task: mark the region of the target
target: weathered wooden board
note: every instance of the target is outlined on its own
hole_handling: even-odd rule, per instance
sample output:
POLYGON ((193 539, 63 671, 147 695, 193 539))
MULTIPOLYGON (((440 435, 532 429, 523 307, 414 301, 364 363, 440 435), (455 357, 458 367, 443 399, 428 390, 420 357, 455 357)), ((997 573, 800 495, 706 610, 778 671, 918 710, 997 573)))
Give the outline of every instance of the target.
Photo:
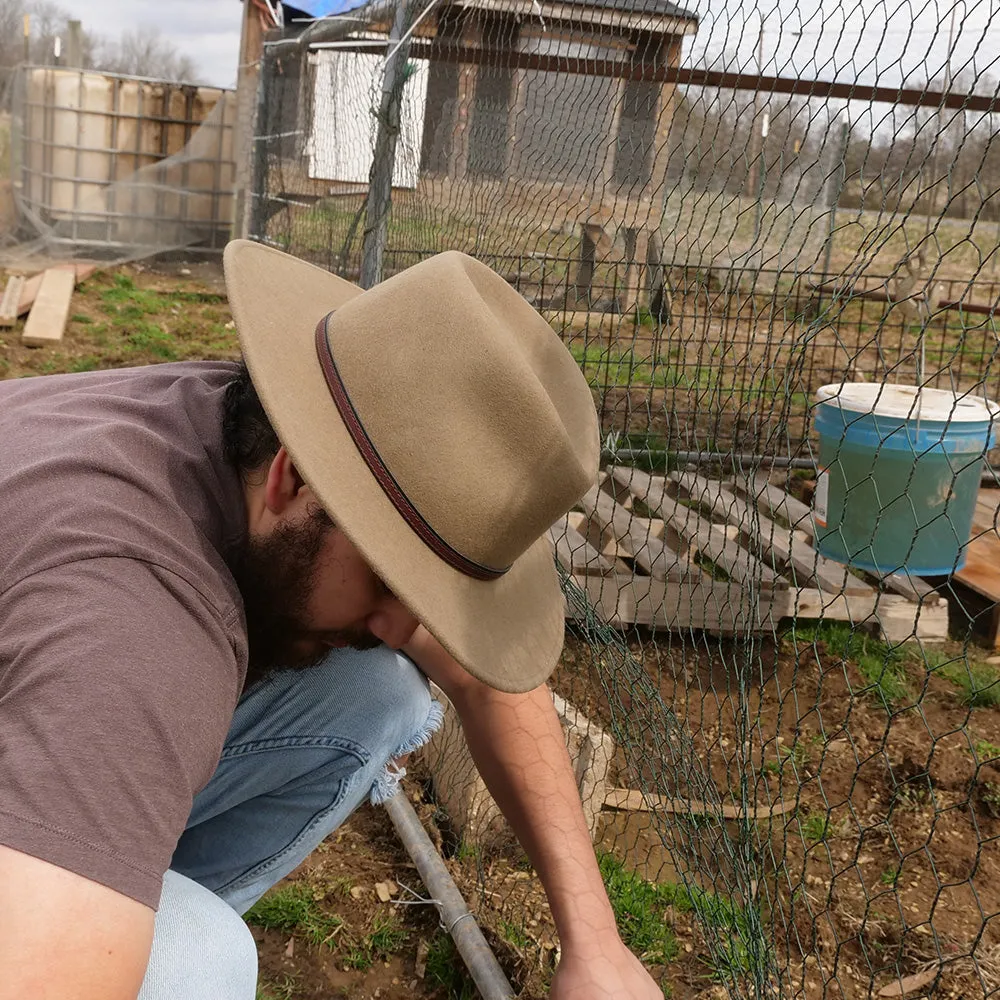
POLYGON ((25 326, 21 339, 24 346, 37 347, 58 344, 62 339, 69 313, 70 305, 75 286, 75 276, 72 271, 56 268, 52 268, 43 273, 41 285, 25 326))
POLYGON ((571 573, 592 574, 600 575, 613 572, 615 568, 612 560, 596 550, 577 529, 572 522, 573 514, 567 514, 549 528, 549 536, 554 546, 556 555, 565 570, 571 573))
MULTIPOLYGON (((650 577, 623 575, 609 576, 574 576, 573 580, 585 594, 589 604, 608 624, 619 625, 636 624, 674 630, 702 630, 721 635, 730 635, 774 628, 777 619, 761 628, 759 604, 748 598, 745 588, 735 581, 712 581, 706 577, 707 583, 658 580, 650 577)), ((568 614, 576 614, 575 609, 569 607, 568 614)))
POLYGON ((19 313, 19 305, 26 278, 21 275, 13 275, 7 280, 0 303, 0 327, 10 327, 16 323, 19 313))
POLYGON ((606 807, 618 810, 655 812, 716 817, 726 820, 742 820, 747 818, 757 821, 787 814, 795 810, 797 804, 793 801, 779 800, 770 806, 753 808, 748 811, 732 804, 720 803, 714 804, 692 799, 668 798, 657 794, 622 788, 614 788, 607 791, 604 802, 606 807))
MULTIPOLYGON (((625 574, 609 576, 574 575, 574 581, 586 595, 590 606, 610 625, 636 624, 672 630, 702 630, 721 635, 773 632, 783 619, 839 621, 877 627, 889 642, 899 642, 917 638, 927 642, 942 641, 948 637, 948 608, 944 602, 919 605, 895 594, 832 595, 809 587, 760 593, 755 601, 737 581, 711 581, 707 584, 659 580, 625 574)), ((576 610, 568 606, 567 613, 573 615, 576 610)))
POLYGON ((714 524, 702 517, 695 510, 669 497, 666 482, 662 477, 653 477, 641 470, 619 467, 611 471, 615 481, 626 487, 654 513, 660 516, 684 539, 704 557, 721 567, 733 579, 765 589, 784 589, 789 584, 780 574, 760 561, 729 535, 723 526, 714 524))
POLYGON ((832 595, 810 588, 800 588, 774 594, 768 611, 773 620, 785 618, 843 621, 858 625, 877 626, 887 640, 896 643, 916 638, 926 641, 942 641, 948 638, 948 606, 942 601, 916 603, 900 595, 874 593, 870 596, 853 594, 832 595))
MULTIPOLYGON (((27 314, 31 309, 38 295, 46 271, 42 271, 28 278, 23 287, 18 308, 18 317, 27 314)), ((96 263, 84 261, 56 264, 46 270, 65 270, 74 274, 75 283, 81 283, 94 274, 99 267, 96 263)))
POLYGON ((686 558, 668 547, 656 529, 656 522, 649 519, 639 518, 619 504, 607 493, 595 486, 581 500, 580 505, 588 517, 598 522, 602 530, 612 534, 620 550, 631 558, 650 576, 660 579, 685 580, 693 576, 697 578, 704 575, 697 567, 691 566, 686 558))

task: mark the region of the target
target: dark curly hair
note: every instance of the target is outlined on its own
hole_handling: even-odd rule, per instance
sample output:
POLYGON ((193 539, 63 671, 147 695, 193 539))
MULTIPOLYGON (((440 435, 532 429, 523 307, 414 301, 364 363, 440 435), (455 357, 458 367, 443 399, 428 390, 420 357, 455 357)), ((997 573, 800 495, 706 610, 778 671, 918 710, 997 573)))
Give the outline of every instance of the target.
POLYGON ((252 473, 275 456, 281 444, 261 403, 245 363, 241 361, 237 372, 227 386, 224 395, 222 432, 224 455, 227 461, 236 467, 244 480, 252 473))

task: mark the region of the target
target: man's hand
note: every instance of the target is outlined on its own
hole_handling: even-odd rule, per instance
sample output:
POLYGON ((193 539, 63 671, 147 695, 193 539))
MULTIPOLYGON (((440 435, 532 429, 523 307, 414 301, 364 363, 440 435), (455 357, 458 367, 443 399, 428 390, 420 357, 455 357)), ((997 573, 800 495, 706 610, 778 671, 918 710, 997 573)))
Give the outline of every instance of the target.
POLYGON ((663 1000, 663 992, 638 960, 617 936, 610 935, 605 938, 593 940, 587 949, 564 950, 553 980, 550 994, 553 1000, 663 1000))

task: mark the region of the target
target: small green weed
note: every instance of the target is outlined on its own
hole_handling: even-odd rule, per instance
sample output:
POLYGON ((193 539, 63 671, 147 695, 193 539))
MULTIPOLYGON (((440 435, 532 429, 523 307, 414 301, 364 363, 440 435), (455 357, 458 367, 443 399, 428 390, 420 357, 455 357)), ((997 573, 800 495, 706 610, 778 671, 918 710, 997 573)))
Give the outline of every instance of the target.
POLYGON ((94 320, 85 314, 76 313, 70 316, 70 322, 85 325, 93 324, 94 320))
POLYGON ((808 844, 823 842, 831 835, 831 828, 829 816, 823 813, 811 813, 799 820, 798 823, 801 834, 808 844))
POLYGON ((1000 747, 986 740, 978 740, 974 745, 975 755, 980 763, 988 763, 1000 760, 1000 747))
POLYGON ((991 665, 964 659, 954 660, 937 669, 938 674, 960 689, 962 702, 970 707, 978 708, 989 707, 1000 707, 1000 673, 991 665))
POLYGON ((443 989, 446 1000, 474 1000, 478 995, 474 985, 467 973, 450 936, 440 931, 430 942, 426 962, 426 978, 430 983, 443 989))
POLYGON ((880 880, 883 885, 894 887, 896 886, 900 873, 899 868, 890 868, 883 871, 880 876, 880 880))
POLYGON ((1000 817, 1000 783, 987 781, 980 784, 980 795, 984 806, 989 815, 996 819, 1000 817))
POLYGON ((299 983, 297 976, 284 974, 279 980, 266 976, 259 981, 256 990, 256 1000, 292 1000, 296 994, 299 983))
POLYGON ((377 913, 373 919, 370 932, 359 941, 353 941, 347 944, 342 960, 345 967, 350 969, 363 970, 370 968, 376 961, 386 961, 393 954, 398 951, 408 938, 408 932, 400 926, 394 914, 386 916, 377 913))
POLYGON ((501 920, 499 926, 501 935, 516 951, 523 952, 528 948, 530 942, 522 924, 518 924, 505 920, 501 920))
POLYGON ((300 882, 294 882, 270 891, 245 914, 246 922, 265 928, 286 931, 295 931, 312 944, 329 946, 344 923, 337 915, 324 913, 309 886, 300 882))
POLYGON ((455 858, 459 861, 466 861, 479 859, 480 853, 480 847, 478 845, 461 840, 458 845, 455 851, 455 858))
POLYGON ((386 915, 376 914, 373 920, 372 929, 365 939, 366 947, 374 958, 384 961, 397 951, 408 939, 408 932, 399 923, 394 914, 386 915))
POLYGON ((769 760, 763 764, 763 769, 766 773, 779 774, 786 763, 791 764, 797 772, 809 763, 810 756, 809 749, 799 741, 789 747, 782 744, 776 744, 777 759, 769 760))

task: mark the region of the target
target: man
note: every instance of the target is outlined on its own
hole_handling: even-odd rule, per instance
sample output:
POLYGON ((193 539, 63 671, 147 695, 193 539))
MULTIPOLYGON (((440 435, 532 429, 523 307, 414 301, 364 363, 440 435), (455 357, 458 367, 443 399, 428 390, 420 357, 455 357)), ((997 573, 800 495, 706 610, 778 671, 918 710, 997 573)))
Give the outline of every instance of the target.
POLYGON ((256 970, 253 941, 238 915, 295 866, 366 797, 381 801, 395 790, 395 760, 424 742, 439 720, 425 677, 435 680, 457 707, 477 764, 545 883, 563 945, 552 996, 578 999, 660 997, 660 991, 619 939, 598 872, 546 680, 562 642, 562 602, 544 529, 593 482, 599 453, 597 423, 587 385, 566 351, 538 314, 487 267, 459 253, 440 254, 366 292, 301 261, 253 243, 235 242, 225 252, 226 285, 250 377, 235 365, 205 362, 0 383, 0 842, 0 1000, 28 997, 85 1000, 252 999, 256 970))

